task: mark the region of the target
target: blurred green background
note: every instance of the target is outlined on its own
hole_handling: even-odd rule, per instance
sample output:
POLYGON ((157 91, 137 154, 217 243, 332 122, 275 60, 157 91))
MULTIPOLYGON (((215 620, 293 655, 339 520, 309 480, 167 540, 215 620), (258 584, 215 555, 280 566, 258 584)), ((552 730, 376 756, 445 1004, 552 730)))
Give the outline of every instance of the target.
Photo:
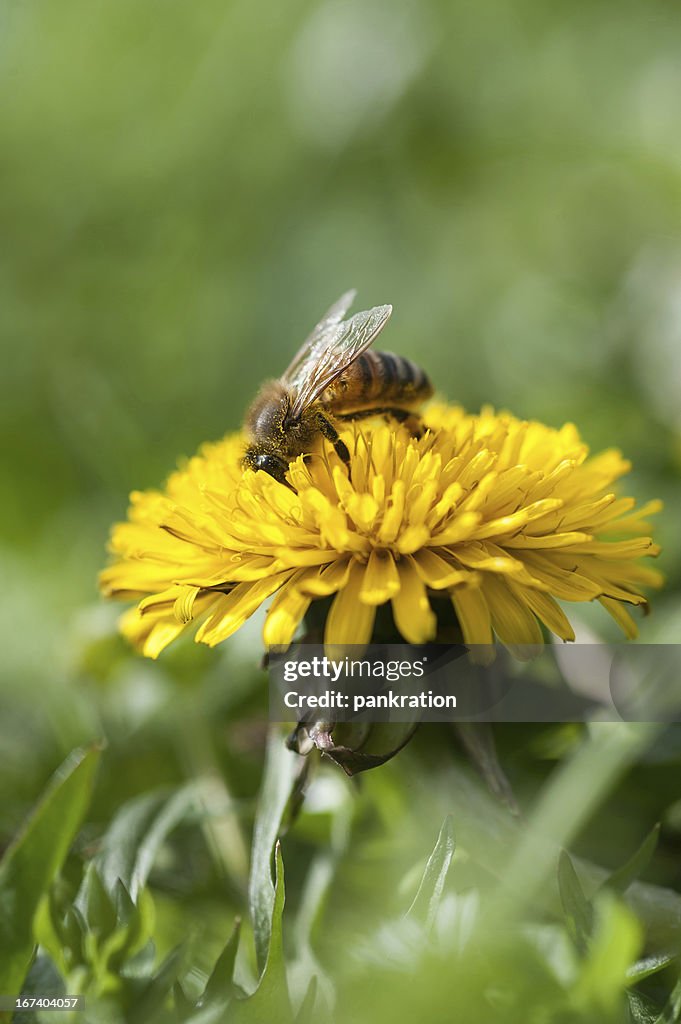
MULTIPOLYGON (((486 402, 557 425, 573 419, 593 448, 616 444, 635 462, 627 492, 666 500, 658 531, 668 585, 643 627, 642 640, 676 641, 681 620, 681 537, 677 522, 681 483, 681 136, 679 129, 681 9, 668 3, 592 2, 381 0, 276 3, 160 0, 5 0, 0 6, 0 329, 2 340, 2 460, 0 634, 0 843, 13 832, 56 764, 72 746, 106 732, 110 767, 101 776, 92 835, 129 796, 206 771, 226 780, 250 816, 262 758, 264 693, 251 667, 259 646, 256 626, 217 654, 185 645, 152 666, 130 655, 112 633, 117 610, 101 605, 95 583, 111 521, 124 516, 129 490, 159 485, 181 455, 237 426, 262 377, 279 373, 325 306, 350 286, 359 288, 359 308, 390 301, 396 307, 383 345, 422 362, 442 395, 474 409, 486 402)), ((651 766, 615 799, 607 830, 594 827, 588 851, 612 862, 681 794, 651 766)), ((516 785, 546 773, 542 757, 570 747, 547 743, 534 762, 530 736, 510 730, 503 742, 517 771, 516 785)), ((402 768, 387 767, 385 786, 399 792, 402 768)), ((244 873, 244 851, 234 839, 232 870, 244 873)), ((218 883, 202 861, 198 875, 210 894, 218 883)), ((678 880, 670 858, 661 880, 678 880)), ((431 847, 439 825, 427 825, 431 847)))

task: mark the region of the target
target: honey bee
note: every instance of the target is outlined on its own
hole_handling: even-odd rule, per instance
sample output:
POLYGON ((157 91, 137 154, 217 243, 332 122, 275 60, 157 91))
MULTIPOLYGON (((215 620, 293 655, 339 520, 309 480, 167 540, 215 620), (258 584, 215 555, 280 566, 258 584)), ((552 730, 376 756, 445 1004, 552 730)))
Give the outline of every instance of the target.
POLYGON ((248 445, 243 461, 244 466, 263 471, 287 486, 286 474, 292 459, 309 452, 320 434, 330 441, 342 462, 349 466, 350 454, 337 429, 338 422, 378 415, 391 416, 401 422, 418 422, 417 409, 433 392, 430 381, 423 370, 408 359, 388 352, 367 351, 391 317, 392 305, 382 305, 356 314, 347 320, 343 319, 357 294, 353 290, 344 294, 326 313, 308 337, 280 379, 265 382, 247 413, 245 423, 248 445))

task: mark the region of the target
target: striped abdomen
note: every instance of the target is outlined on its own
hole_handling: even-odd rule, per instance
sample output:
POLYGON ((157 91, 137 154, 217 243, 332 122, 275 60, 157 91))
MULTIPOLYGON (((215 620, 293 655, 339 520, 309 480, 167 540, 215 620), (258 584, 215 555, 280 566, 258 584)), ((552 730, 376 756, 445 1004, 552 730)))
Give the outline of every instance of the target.
POLYGON ((425 372, 409 359, 392 353, 369 349, 361 354, 321 396, 321 403, 340 414, 376 408, 414 409, 432 395, 433 388, 425 372))

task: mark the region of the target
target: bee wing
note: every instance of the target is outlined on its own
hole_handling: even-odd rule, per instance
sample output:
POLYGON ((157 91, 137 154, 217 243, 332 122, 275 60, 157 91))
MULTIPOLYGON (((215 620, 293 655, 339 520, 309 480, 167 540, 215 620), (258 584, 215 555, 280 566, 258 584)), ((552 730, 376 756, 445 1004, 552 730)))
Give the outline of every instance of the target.
POLYGON ((343 294, 327 311, 314 328, 294 357, 280 380, 289 387, 293 386, 293 380, 297 377, 299 369, 310 357, 322 338, 330 332, 340 323, 356 297, 356 289, 351 289, 343 294))
POLYGON ((300 362, 296 363, 295 372, 286 382, 293 392, 294 398, 290 415, 294 420, 329 387, 337 377, 369 347, 388 321, 392 312, 392 305, 384 305, 358 313, 348 320, 333 324, 322 332, 320 336, 300 362))

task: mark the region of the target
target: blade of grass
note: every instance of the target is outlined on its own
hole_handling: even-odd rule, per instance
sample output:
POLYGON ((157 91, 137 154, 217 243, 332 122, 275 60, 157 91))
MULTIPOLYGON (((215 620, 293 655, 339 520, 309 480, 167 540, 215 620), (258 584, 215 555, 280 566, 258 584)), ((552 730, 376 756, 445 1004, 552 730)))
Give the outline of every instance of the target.
POLYGON ((202 1004, 208 1005, 219 1000, 230 1000, 234 994, 234 966, 239 944, 241 921, 237 919, 229 939, 222 952, 216 962, 202 994, 202 1004))
POLYGON ((567 853, 564 849, 559 855, 558 868, 558 883, 560 896, 568 926, 568 930, 577 948, 581 953, 585 953, 593 927, 593 908, 585 896, 571 860, 567 853))
POLYGON ((660 831, 660 823, 657 823, 646 837, 642 843, 629 860, 617 870, 611 874, 604 884, 608 887, 622 893, 626 891, 632 882, 636 880, 645 869, 650 861, 657 847, 660 831))
POLYGON ((510 911, 527 905, 545 884, 553 868, 556 846, 568 847, 624 772, 650 745, 659 731, 659 726, 653 723, 598 723, 572 757, 557 769, 551 781, 543 788, 537 804, 518 838, 516 847, 504 876, 502 886, 510 911))
POLYGON ((81 824, 90 802, 100 751, 97 747, 73 752, 54 775, 43 796, 18 836, 7 850, 0 866, 0 992, 11 996, 19 993, 34 952, 33 919, 41 899, 59 870, 81 824))
MULTIPOLYGON (((123 805, 109 827, 103 840, 101 848, 94 859, 100 877, 107 891, 114 894, 120 878, 132 900, 136 902, 140 890, 145 884, 159 849, 169 833, 192 812, 198 808, 196 789, 192 783, 172 793, 165 790, 145 794, 123 805)), ((76 901, 78 905, 83 897, 82 892, 76 901)))
POLYGON ((452 815, 448 815, 443 823, 434 848, 428 860, 417 892, 406 916, 410 916, 422 922, 427 928, 431 927, 440 902, 447 874, 454 854, 455 846, 452 815))

